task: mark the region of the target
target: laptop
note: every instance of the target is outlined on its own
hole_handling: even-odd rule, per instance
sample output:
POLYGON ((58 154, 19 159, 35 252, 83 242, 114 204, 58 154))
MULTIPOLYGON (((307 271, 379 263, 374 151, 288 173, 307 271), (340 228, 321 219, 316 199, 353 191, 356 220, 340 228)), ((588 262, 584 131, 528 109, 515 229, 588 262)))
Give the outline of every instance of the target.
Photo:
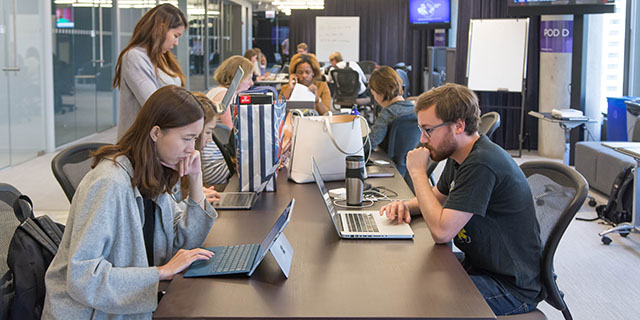
POLYGON ((219 193, 221 199, 217 202, 213 202, 212 206, 217 209, 226 209, 243 210, 251 209, 252 207, 258 199, 260 195, 264 190, 279 166, 279 161, 268 170, 266 175, 257 189, 253 192, 223 192, 219 193))
POLYGON ((330 197, 314 158, 312 158, 312 171, 314 178, 322 196, 331 219, 340 238, 381 238, 412 239, 414 234, 409 224, 403 223, 398 223, 383 216, 380 216, 378 211, 337 211, 330 197))
POLYGON ((266 255, 270 250, 286 277, 288 278, 293 254, 293 249, 288 241, 282 232, 290 221, 292 211, 296 199, 292 199, 275 223, 261 244, 250 244, 227 246, 213 247, 205 248, 215 253, 209 260, 199 260, 193 263, 184 275, 185 278, 234 274, 245 274, 251 276, 266 255))
POLYGON ((244 75, 244 71, 239 67, 238 67, 230 84, 220 104, 214 103, 214 106, 216 113, 221 114, 225 112, 229 106, 231 102, 244 75))

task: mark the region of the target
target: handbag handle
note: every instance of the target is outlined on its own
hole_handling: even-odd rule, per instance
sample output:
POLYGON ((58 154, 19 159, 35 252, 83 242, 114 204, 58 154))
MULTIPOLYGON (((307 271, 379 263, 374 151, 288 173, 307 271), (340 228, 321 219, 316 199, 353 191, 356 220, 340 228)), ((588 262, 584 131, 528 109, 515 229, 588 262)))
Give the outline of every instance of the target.
POLYGON ((366 123, 365 124, 367 135, 365 141, 359 149, 354 152, 350 153, 344 150, 340 147, 335 139, 331 129, 330 122, 329 123, 330 116, 324 118, 325 126, 326 128, 332 143, 340 152, 346 155, 351 155, 360 152, 369 141, 369 126, 366 120, 361 116, 359 115, 354 118, 354 122, 356 120, 366 123))

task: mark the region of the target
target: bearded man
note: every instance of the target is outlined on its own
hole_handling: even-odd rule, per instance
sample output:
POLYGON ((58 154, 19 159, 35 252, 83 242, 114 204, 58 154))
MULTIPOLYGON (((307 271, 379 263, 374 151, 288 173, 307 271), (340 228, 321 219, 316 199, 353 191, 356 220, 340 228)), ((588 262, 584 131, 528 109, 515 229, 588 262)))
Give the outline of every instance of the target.
POLYGON ((456 84, 446 84, 420 95, 415 104, 415 108, 421 133, 422 146, 408 152, 406 165, 414 186, 416 198, 406 201, 397 201, 383 207, 379 212, 389 218, 409 223, 412 215, 422 215, 435 242, 445 244, 453 240, 456 246, 465 253, 463 264, 476 286, 496 315, 518 314, 532 311, 543 298, 541 278, 542 249, 532 196, 526 177, 508 153, 485 136, 478 133, 480 111, 477 96, 467 87, 456 84), (426 173, 429 157, 435 161, 447 160, 445 168, 436 186, 431 186, 426 173))

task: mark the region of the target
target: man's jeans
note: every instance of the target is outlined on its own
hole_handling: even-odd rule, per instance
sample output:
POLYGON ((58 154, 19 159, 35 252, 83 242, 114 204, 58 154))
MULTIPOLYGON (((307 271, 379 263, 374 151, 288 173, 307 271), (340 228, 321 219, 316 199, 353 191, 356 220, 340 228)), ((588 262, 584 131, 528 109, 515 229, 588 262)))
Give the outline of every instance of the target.
POLYGON ((475 275, 469 274, 472 280, 496 316, 526 313, 535 310, 537 304, 530 304, 522 302, 511 294, 503 285, 488 275, 475 275))

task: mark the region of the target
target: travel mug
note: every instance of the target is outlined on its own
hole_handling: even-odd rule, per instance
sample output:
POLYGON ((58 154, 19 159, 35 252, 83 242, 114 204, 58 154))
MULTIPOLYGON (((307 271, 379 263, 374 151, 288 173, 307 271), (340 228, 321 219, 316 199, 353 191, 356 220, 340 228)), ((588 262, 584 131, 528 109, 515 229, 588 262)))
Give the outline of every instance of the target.
POLYGON ((364 183, 364 174, 365 164, 363 156, 346 156, 346 173, 345 178, 347 201, 347 205, 352 206, 359 206, 362 204, 364 183))

